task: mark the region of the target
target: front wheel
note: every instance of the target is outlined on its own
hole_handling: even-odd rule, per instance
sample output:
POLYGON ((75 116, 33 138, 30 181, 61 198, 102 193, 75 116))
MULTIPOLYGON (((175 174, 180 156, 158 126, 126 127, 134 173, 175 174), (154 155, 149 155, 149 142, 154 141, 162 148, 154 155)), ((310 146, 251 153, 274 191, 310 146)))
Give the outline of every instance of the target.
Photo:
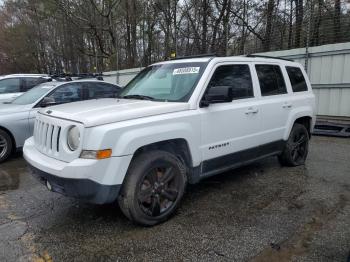
POLYGON ((0 131, 0 163, 4 162, 10 155, 12 151, 13 146, 12 143, 10 136, 5 131, 1 130, 0 131))
POLYGON ((309 135, 307 130, 304 125, 299 124, 295 123, 292 129, 282 154, 278 157, 281 164, 287 166, 295 166, 304 165, 305 161, 308 154, 309 140, 309 135))
POLYGON ((144 152, 135 158, 132 162, 124 182, 121 193, 118 199, 119 205, 123 213, 132 221, 139 224, 149 226, 160 223, 168 219, 174 212, 183 196, 187 181, 186 176, 186 170, 183 163, 175 156, 165 151, 158 151, 144 152))

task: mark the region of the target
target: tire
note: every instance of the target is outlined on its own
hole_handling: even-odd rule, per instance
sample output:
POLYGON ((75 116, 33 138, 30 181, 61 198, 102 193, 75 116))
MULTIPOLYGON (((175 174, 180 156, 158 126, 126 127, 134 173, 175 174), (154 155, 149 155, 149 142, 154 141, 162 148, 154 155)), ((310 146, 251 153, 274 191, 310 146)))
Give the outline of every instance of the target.
POLYGON ((13 145, 11 138, 8 133, 0 129, 0 163, 4 162, 11 154, 12 153, 13 145))
POLYGON ((167 220, 174 212, 177 208, 183 196, 187 184, 186 169, 183 163, 174 155, 165 151, 157 150, 143 153, 138 156, 132 161, 123 184, 121 192, 118 198, 119 205, 122 211, 129 219, 135 223, 146 226, 150 226, 158 224, 167 220))
POLYGON ((278 156, 279 162, 284 166, 297 166, 305 164, 305 161, 308 154, 309 142, 309 134, 305 126, 299 123, 295 123, 292 129, 282 154, 278 156))

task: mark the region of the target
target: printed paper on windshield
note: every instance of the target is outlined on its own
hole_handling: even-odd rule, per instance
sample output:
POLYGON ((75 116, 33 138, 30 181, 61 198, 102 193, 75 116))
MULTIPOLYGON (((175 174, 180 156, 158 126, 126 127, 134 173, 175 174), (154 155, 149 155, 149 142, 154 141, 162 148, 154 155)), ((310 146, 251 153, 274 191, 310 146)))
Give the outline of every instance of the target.
POLYGON ((188 74, 198 74, 200 69, 200 67, 183 67, 185 68, 180 68, 174 69, 173 74, 173 75, 188 74))

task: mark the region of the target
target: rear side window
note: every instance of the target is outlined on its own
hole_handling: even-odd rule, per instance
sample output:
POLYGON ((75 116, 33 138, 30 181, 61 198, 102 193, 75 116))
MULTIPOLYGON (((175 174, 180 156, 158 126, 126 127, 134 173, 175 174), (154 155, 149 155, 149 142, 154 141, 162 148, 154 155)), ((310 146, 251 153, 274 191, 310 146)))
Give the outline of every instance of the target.
POLYGON ((267 96, 274 95, 283 94, 287 93, 285 82, 279 65, 255 65, 260 85, 261 92, 262 96, 267 96))
POLYGON ((26 91, 41 83, 46 82, 48 81, 43 78, 33 77, 27 77, 23 79, 24 81, 24 90, 22 91, 26 91))
POLYGON ((300 68, 296 67, 291 67, 287 66, 286 69, 291 83, 293 92, 300 92, 307 91, 307 85, 304 77, 302 72, 300 68))
POLYGON ((214 73, 211 79, 209 84, 209 88, 214 88, 217 86, 228 86, 232 87, 233 93, 233 99, 241 99, 246 98, 253 97, 253 88, 250 70, 248 65, 224 65, 218 67, 214 73))
POLYGON ((85 86, 87 86, 87 98, 85 99, 89 99, 108 98, 113 98, 117 95, 120 88, 116 87, 116 86, 103 83, 93 82, 95 83, 89 83, 85 86))

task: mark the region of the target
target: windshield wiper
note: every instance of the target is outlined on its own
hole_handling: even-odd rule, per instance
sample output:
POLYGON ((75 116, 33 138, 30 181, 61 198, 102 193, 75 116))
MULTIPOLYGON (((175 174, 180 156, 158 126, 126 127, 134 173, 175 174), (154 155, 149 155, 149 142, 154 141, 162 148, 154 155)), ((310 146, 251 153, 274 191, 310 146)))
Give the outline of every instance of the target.
POLYGON ((150 96, 146 96, 144 95, 132 94, 134 95, 130 95, 120 96, 120 98, 125 99, 133 99, 148 100, 152 100, 156 99, 150 96))

